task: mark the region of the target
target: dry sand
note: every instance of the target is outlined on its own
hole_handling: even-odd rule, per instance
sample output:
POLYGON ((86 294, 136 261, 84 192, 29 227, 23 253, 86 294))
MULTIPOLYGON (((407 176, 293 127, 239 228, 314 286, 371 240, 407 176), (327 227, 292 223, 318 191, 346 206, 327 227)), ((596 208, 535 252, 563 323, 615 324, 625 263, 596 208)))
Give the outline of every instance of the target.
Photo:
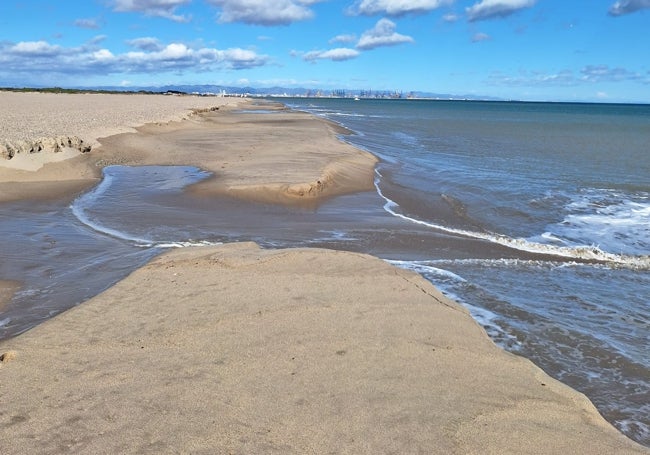
POLYGON ((422 277, 366 255, 313 249, 260 250, 252 243, 175 250, 158 258, 101 295, 0 346, 11 360, 0 366, 0 453, 17 453, 297 453, 460 453, 558 453, 648 453, 605 422, 585 397, 549 377, 531 363, 497 348, 463 308, 444 297, 422 277))
POLYGON ((0 202, 75 194, 95 184, 101 176, 101 166, 97 166, 101 153, 99 138, 120 133, 134 132, 136 127, 147 123, 164 124, 192 117, 195 111, 236 106, 241 100, 234 98, 129 94, 84 94, 22 93, 0 91, 0 187, 0 202), (8 148, 14 151, 10 160, 8 148), (83 153, 88 147, 92 148, 89 153, 83 153))
MULTIPOLYGON (((500 453, 649 453, 609 426, 585 397, 547 376, 530 362, 498 349, 462 307, 445 298, 423 278, 366 255, 309 249, 264 251, 251 244, 232 244, 219 247, 189 248, 167 253, 97 297, 13 339, 0 343, 0 454, 37 453, 500 453)), ((139 134, 128 133, 100 139, 103 146, 86 154, 32 171, 4 170, 5 186, 32 185, 32 197, 41 197, 58 183, 64 193, 97 178, 94 169, 110 163, 147 164, 193 164, 215 172, 215 178, 192 189, 202 195, 225 194, 284 203, 318 199, 371 186, 373 158, 336 140, 334 126, 300 113, 226 115, 221 110, 201 117, 139 128, 139 134), (15 184, 31 171, 31 183, 15 184)), ((16 284, 1 282, 5 300, 16 284)), ((94 98, 94 108, 105 112, 104 98, 94 98)))
POLYGON ((264 111, 275 109, 275 114, 254 114, 259 107, 249 101, 229 98, 150 95, 76 95, 0 92, 0 101, 15 107, 28 121, 22 122, 16 114, 0 119, 5 128, 0 133, 0 143, 9 141, 15 137, 35 137, 40 134, 52 137, 73 132, 79 122, 78 135, 98 144, 88 154, 68 150, 66 160, 59 160, 61 153, 43 152, 18 154, 8 160, 0 158, 0 202, 37 197, 42 193, 52 197, 75 193, 96 183, 100 177, 102 167, 112 164, 141 165, 194 165, 214 173, 216 177, 195 187, 195 192, 207 195, 225 194, 267 202, 310 204, 328 197, 372 188, 376 158, 338 140, 337 135, 345 132, 336 126, 304 113, 290 112, 278 105, 264 105, 264 111), (103 132, 132 131, 101 138, 96 122, 86 122, 94 110, 104 114, 97 120, 105 125, 103 132), (65 116, 46 116, 43 112, 59 112, 60 106, 71 107, 65 116), (253 113, 230 115, 226 111, 245 106, 253 113), (201 115, 188 115, 191 106, 209 111, 201 115), (138 123, 153 122, 136 128, 138 133, 130 127, 138 123), (182 118, 184 113, 183 121, 163 121, 158 119, 182 118), (39 129, 34 126, 34 117, 38 119, 39 129), (19 101, 22 95, 26 96, 24 104, 19 101), (221 107, 212 112, 209 107, 221 107))
POLYGON ((77 94, 0 91, 0 142, 31 141, 42 137, 77 136, 91 145, 97 145, 97 138, 124 132, 133 131, 135 127, 148 123, 160 122, 165 123, 186 118, 196 109, 206 109, 240 102, 237 98, 137 94, 77 94))

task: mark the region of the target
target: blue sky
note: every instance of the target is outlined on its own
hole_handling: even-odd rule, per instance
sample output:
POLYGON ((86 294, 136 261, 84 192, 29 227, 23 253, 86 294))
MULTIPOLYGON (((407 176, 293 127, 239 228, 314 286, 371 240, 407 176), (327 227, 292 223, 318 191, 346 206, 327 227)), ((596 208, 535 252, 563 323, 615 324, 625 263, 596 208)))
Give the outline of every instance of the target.
POLYGON ((650 102, 650 0, 177 0, 0 0, 0 86, 62 86, 208 84, 263 87, 273 86, 382 91, 422 91, 459 95, 482 95, 511 99, 563 101, 650 102))

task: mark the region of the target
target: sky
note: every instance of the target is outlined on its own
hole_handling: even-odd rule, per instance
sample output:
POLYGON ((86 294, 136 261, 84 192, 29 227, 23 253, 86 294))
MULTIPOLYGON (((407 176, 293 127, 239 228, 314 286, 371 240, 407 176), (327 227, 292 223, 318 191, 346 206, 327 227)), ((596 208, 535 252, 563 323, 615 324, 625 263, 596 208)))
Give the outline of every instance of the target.
POLYGON ((210 84, 244 87, 303 87, 309 89, 371 90, 407 93, 417 91, 463 96, 479 96, 538 101, 630 102, 650 103, 650 0, 82 0, 0 0, 0 86, 21 87, 164 86, 170 84, 210 84))

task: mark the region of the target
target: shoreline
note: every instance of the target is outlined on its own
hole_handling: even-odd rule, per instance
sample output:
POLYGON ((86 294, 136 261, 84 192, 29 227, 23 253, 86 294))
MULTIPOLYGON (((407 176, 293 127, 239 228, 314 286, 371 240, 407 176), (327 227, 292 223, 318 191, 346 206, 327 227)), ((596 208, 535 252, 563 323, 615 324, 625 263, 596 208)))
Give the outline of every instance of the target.
MULTIPOLYGON (((98 296, 10 340, 0 342, 0 355, 12 352, 0 366, 0 399, 9 405, 3 419, 10 430, 0 437, 0 447, 13 439, 33 450, 34 434, 44 439, 37 444, 50 452, 68 446, 105 454, 147 443, 142 450, 188 450, 206 440, 207 447, 241 451, 304 451, 373 452, 388 449, 474 452, 535 451, 543 447, 550 453, 577 451, 648 453, 607 423, 584 396, 547 376, 530 362, 498 349, 462 307, 447 299, 419 275, 392 267, 371 256, 327 250, 260 250, 252 244, 229 244, 219 247, 190 248, 163 254, 98 296), (167 435, 162 421, 149 421, 153 408, 176 417, 170 424, 179 432, 167 435), (63 433, 56 425, 68 419, 73 425, 63 433), (67 393, 72 398, 63 405, 55 400, 67 393), (133 375, 133 367, 148 379, 143 381, 133 375)), ((139 126, 136 133, 123 133, 99 139, 100 149, 59 163, 49 163, 36 173, 57 175, 52 169, 89 170, 89 157, 102 159, 101 167, 111 164, 190 164, 213 172, 215 177, 188 190, 204 197, 226 194, 261 202, 310 204, 340 194, 367 189, 368 166, 375 158, 338 140, 331 125, 315 117, 280 109, 272 114, 247 113, 230 116, 214 111, 179 122, 139 126), (203 150, 218 139, 220 150, 203 150), (287 146, 287 136, 296 140, 287 146)), ((98 181, 94 177, 56 183, 62 193, 98 181)), ((30 197, 55 196, 48 181, 36 180, 30 197)))
POLYGON ((18 281, 10 280, 4 280, 0 279, 0 311, 2 311, 11 300, 14 294, 20 289, 21 285, 18 281))

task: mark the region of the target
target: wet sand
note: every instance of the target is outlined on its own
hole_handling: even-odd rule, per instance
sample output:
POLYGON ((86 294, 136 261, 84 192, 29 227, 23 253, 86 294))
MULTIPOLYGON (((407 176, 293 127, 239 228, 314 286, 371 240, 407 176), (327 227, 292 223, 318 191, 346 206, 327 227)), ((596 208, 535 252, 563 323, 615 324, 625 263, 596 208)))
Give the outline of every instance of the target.
POLYGON ((20 288, 20 283, 10 280, 0 280, 0 312, 4 309, 6 305, 11 299, 16 291, 20 288))
MULTIPOLYGON (((215 453, 649 453, 612 428, 583 395, 556 381, 528 361, 498 349, 462 307, 442 296, 426 279, 367 255, 315 249, 262 250, 250 242, 212 247, 187 248, 165 253, 100 295, 0 345, 1 453, 215 453)), ((66 161, 46 164, 34 174, 61 167, 67 171, 59 181, 85 180, 78 174, 109 164, 190 164, 215 172, 215 178, 191 190, 206 197, 222 194, 280 203, 302 203, 369 188, 374 158, 337 141, 334 127, 300 113, 229 114, 221 110, 182 121, 137 128, 139 132, 122 134, 98 140, 103 146, 66 161)))

